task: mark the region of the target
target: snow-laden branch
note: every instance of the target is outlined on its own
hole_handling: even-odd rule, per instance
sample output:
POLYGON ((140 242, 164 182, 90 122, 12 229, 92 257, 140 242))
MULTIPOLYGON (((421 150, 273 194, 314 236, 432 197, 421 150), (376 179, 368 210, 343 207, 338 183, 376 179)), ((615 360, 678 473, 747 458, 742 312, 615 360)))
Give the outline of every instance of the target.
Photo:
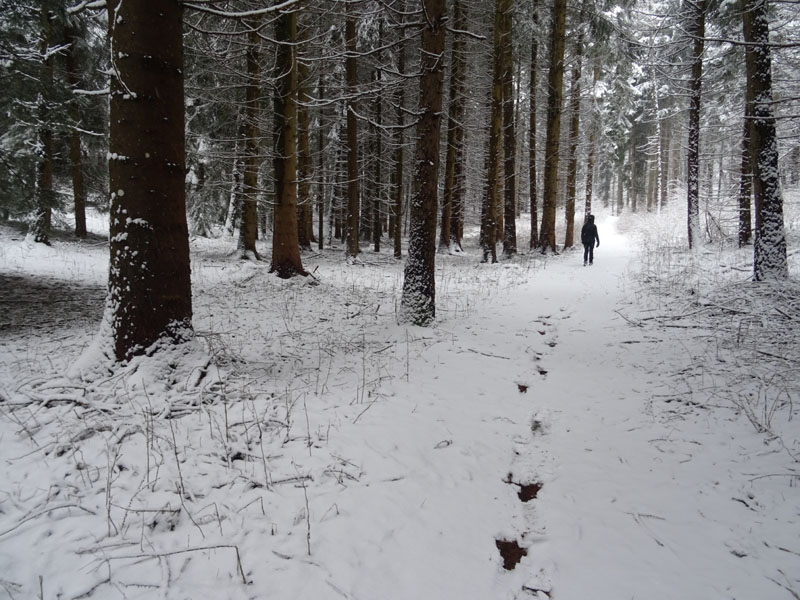
POLYGON ((284 10, 289 8, 297 4, 298 0, 287 0, 274 6, 246 11, 227 11, 221 10, 208 6, 191 2, 184 2, 184 6, 191 9, 227 18, 232 18, 239 19, 259 16, 284 10))

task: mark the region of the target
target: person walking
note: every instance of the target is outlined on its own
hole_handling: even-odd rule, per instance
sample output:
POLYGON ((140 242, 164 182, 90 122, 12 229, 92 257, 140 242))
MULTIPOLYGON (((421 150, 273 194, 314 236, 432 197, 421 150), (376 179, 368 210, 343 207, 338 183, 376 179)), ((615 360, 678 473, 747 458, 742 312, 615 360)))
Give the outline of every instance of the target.
POLYGON ((587 259, 589 265, 593 265, 593 250, 595 246, 599 247, 600 243, 597 228, 594 223, 595 219, 594 215, 589 214, 587 217, 587 221, 583 226, 581 232, 581 238, 584 248, 584 266, 587 266, 587 259))

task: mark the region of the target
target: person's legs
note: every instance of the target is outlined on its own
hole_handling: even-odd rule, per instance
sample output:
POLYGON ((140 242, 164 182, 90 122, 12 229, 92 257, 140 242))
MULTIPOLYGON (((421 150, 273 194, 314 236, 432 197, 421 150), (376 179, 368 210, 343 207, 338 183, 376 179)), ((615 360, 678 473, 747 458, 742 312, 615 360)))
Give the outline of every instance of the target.
POLYGON ((591 244, 587 246, 588 251, 589 263, 590 265, 593 264, 593 254, 594 244, 591 244))
POLYGON ((584 256, 583 260, 584 266, 586 266, 588 257, 589 255, 591 246, 586 244, 584 244, 584 256))

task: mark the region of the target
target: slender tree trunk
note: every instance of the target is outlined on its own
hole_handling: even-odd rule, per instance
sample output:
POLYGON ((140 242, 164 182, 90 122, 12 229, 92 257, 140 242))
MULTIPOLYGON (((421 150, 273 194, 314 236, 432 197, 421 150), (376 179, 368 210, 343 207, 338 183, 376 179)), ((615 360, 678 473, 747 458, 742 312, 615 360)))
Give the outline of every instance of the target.
POLYGON ((755 210, 754 281, 779 280, 786 279, 789 275, 783 213, 783 201, 780 186, 780 172, 775 121, 772 109, 772 74, 768 16, 766 0, 744 0, 743 26, 746 55, 747 95, 751 119, 750 140, 751 164, 755 210))
POLYGON ((742 247, 748 244, 752 241, 752 216, 751 212, 752 190, 752 175, 750 161, 750 134, 751 120, 747 115, 747 110, 746 110, 741 147, 741 162, 738 203, 739 208, 738 213, 738 246, 742 247))
POLYGON ((356 36, 356 21, 352 6, 349 1, 346 5, 345 39, 346 49, 345 69, 348 93, 346 122, 348 151, 347 156, 347 183, 346 250, 349 257, 355 258, 359 253, 360 189, 359 155, 358 150, 358 121, 355 113, 358 82, 358 74, 356 36))
MULTIPOLYGON (((533 249, 539 246, 538 233, 538 214, 537 210, 538 198, 537 173, 536 163, 537 107, 538 53, 538 35, 533 35, 531 45, 530 74, 529 100, 530 104, 529 131, 529 183, 531 226, 531 233, 529 247, 533 249)), ((538 32, 538 0, 532 0, 533 30, 538 32)))
POLYGON ((259 149, 260 131, 259 127, 260 109, 260 75, 259 54, 260 38, 256 31, 259 24, 252 22, 248 24, 251 29, 248 35, 248 45, 246 51, 246 61, 247 77, 245 87, 244 128, 244 168, 242 188, 242 210, 238 246, 241 257, 260 259, 256 246, 258 235, 258 197, 259 193, 258 176, 260 162, 259 149))
POLYGON ((421 115, 417 125, 417 141, 415 153, 414 187, 411 203, 411 223, 409 243, 409 253, 405 267, 401 306, 403 319, 411 323, 422 326, 429 325, 435 318, 435 269, 439 158, 444 66, 443 55, 444 51, 447 15, 446 0, 422 0, 426 26, 422 29, 420 93, 419 111, 421 115))
POLYGON ((313 208, 310 191, 313 172, 313 166, 310 145, 310 119, 308 105, 310 98, 307 89, 309 82, 308 67, 301 62, 297 60, 298 82, 297 124, 298 129, 297 142, 297 150, 298 172, 297 176, 298 234, 298 242, 301 249, 310 250, 312 241, 314 241, 313 218, 313 208))
MULTIPOLYGON (((399 260, 402 256, 402 232, 404 187, 403 182, 405 157, 404 146, 404 131, 405 119, 404 115, 405 93, 404 86, 400 85, 397 89, 396 104, 396 117, 397 126, 394 136, 394 142, 395 146, 394 159, 393 188, 394 192, 392 213, 394 220, 394 226, 392 232, 394 257, 399 260)), ((406 45, 401 39, 398 49, 398 72, 405 73, 405 59, 406 45)), ((399 0, 399 10, 403 13, 406 4, 405 0, 399 0)))
MULTIPOLYGON (((460 244, 457 233, 458 229, 456 209, 457 182, 456 173, 464 137, 463 121, 465 100, 464 89, 465 64, 463 35, 455 35, 451 50, 451 69, 448 106, 447 145, 444 191, 439 242, 439 249, 449 251, 460 244)), ((465 28, 465 20, 460 0, 455 0, 453 9, 454 15, 454 27, 457 31, 465 28)))
POLYGON ((561 118, 563 95, 563 83, 566 12, 566 0, 554 0, 552 27, 550 37, 550 55, 548 75, 548 90, 547 127, 545 151, 544 189, 543 194, 542 219, 540 234, 540 249, 545 254, 548 249, 557 253, 555 232, 560 144, 561 118))
POLYGON ((700 240, 699 203, 699 161, 701 96, 702 88, 702 57, 704 46, 706 6, 707 0, 695 0, 689 3, 692 7, 692 14, 691 33, 694 39, 693 44, 689 105, 689 126, 687 150, 687 198, 688 220, 688 244, 690 249, 696 247, 700 240))
MULTIPOLYGON (((78 128, 80 121, 80 111, 74 98, 69 109, 71 123, 70 140, 70 148, 69 152, 72 176, 73 197, 75 224, 75 235, 80 238, 87 236, 86 219, 86 193, 84 177, 80 134, 78 128)), ((72 25, 67 23, 64 30, 65 42, 65 62, 67 82, 71 90, 75 90, 79 82, 78 69, 75 58, 76 35, 72 25)))
POLYGON ((586 8, 586 0, 583 0, 579 20, 579 29, 575 44, 570 87, 570 124, 568 153, 566 207, 565 213, 566 227, 564 248, 571 248, 574 244, 574 223, 577 186, 577 175, 578 159, 577 154, 579 139, 580 111, 581 81, 584 31, 583 26, 586 8))
POLYGON ((512 0, 502 0, 502 37, 501 41, 502 55, 501 77, 503 98, 503 143, 504 165, 504 200, 503 255, 507 258, 511 257, 517 253, 516 227, 516 135, 514 123, 513 74, 512 13, 512 0))
POLYGON ((188 233, 185 199, 185 171, 182 4, 175 0, 165 0, 156 6, 149 0, 126 0, 109 4, 112 50, 114 54, 110 104, 109 184, 111 188, 109 293, 105 320, 112 330, 115 357, 120 361, 144 352, 161 338, 176 343, 192 338, 192 311, 188 233))
POLYGON ((669 120, 662 120, 661 124, 660 147, 659 184, 659 213, 666 207, 668 199, 668 171, 670 156, 670 138, 671 130, 669 120))
POLYGON ((502 144, 502 128, 503 116, 502 103, 503 31, 503 16, 504 0, 495 0, 493 76, 491 103, 491 117, 489 141, 487 185, 487 193, 482 204, 480 239, 480 243, 482 250, 482 262, 488 262, 490 257, 492 263, 497 262, 496 250, 497 216, 502 181, 500 173, 500 160, 502 144))
POLYGON ((51 228, 52 212, 56 198, 53 179, 53 156, 54 140, 51 120, 50 91, 53 85, 54 55, 51 51, 52 37, 52 12, 48 9, 47 3, 43 3, 40 14, 42 37, 40 48, 42 59, 41 82, 42 89, 38 102, 38 143, 36 149, 37 160, 35 197, 36 205, 36 214, 32 229, 35 242, 50 245, 49 237, 51 228))
POLYGON ((275 146, 278 156, 274 162, 276 169, 275 176, 277 191, 274 210, 273 239, 271 270, 282 278, 289 278, 295 275, 307 275, 302 265, 298 235, 297 208, 298 183, 297 126, 298 70, 296 56, 297 26, 297 12, 282 12, 275 22, 275 36, 277 44, 274 105, 274 120, 275 146))

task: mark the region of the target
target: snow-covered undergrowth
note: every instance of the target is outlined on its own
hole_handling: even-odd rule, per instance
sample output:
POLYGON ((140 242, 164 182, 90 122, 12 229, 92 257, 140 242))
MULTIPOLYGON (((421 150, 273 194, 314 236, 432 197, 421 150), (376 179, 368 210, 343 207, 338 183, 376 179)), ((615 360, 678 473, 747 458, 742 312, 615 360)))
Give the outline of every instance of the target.
MULTIPOLYGON (((772 288, 751 283, 748 253, 719 245, 691 254, 681 250, 679 218, 619 217, 600 214, 600 238, 593 268, 584 268, 578 251, 547 258, 527 253, 496 265, 481 265, 473 238, 463 254, 437 257, 437 322, 427 329, 396 323, 404 262, 367 250, 351 265, 337 248, 303 255, 304 265, 314 277, 279 280, 262 264, 235 259, 233 239, 192 239, 195 341, 112 367, 103 357, 97 331, 103 308, 108 247, 100 240, 78 243, 59 237, 51 248, 33 244, 12 228, 0 227, 0 553, 0 598, 301 598, 404 599, 523 598, 790 598, 798 593, 798 468, 798 343, 792 331, 800 315, 796 279, 772 288)), ((529 239, 520 220, 520 247, 529 239)))
MULTIPOLYGON (((418 477, 435 487, 437 472, 423 473, 422 463, 453 443, 447 425, 435 418, 410 426, 440 392, 423 387, 440 362, 429 349, 444 347, 479 361, 485 348, 459 346, 449 326, 468 323, 478 307, 503 306, 503 296, 526 281, 543 260, 528 256, 500 266, 477 265, 472 255, 441 256, 437 273, 437 328, 422 329, 395 323, 403 265, 388 254, 365 253, 349 266, 339 249, 305 255, 304 264, 314 277, 282 280, 268 273, 268 264, 238 261, 233 254, 234 240, 196 239, 192 241, 195 341, 111 368, 101 351, 96 331, 102 311, 106 246, 63 241, 42 248, 5 227, 0 231, 4 305, 11 307, 0 342, 0 403, 3 443, 2 486, 0 503, 0 588, 13 598, 35 596, 67 598, 193 598, 336 597, 338 586, 375 587, 386 576, 355 577, 381 548, 368 530, 374 521, 392 517, 384 496, 424 495, 424 486, 414 480, 411 493, 402 481, 418 477), (397 420, 400 441, 385 440, 386 419, 397 420), (395 443, 409 445, 425 444, 420 458, 410 458, 395 443), (358 560, 339 547, 367 544, 358 560), (52 282, 59 296, 42 295, 43 282, 52 282), (77 299, 65 305, 63 290, 77 299), (373 406, 394 403, 380 412, 373 406), (370 423, 372 411, 380 425, 370 423)), ((470 391, 456 380, 450 392, 456 396, 470 391)), ((492 475, 503 490, 504 463, 492 475)), ((403 513, 421 508, 392 500, 403 513)), ((519 394, 513 381, 507 382, 515 400, 519 394)), ((441 468, 455 469, 451 458, 441 468)), ((502 561, 490 544, 492 559, 502 561)))

